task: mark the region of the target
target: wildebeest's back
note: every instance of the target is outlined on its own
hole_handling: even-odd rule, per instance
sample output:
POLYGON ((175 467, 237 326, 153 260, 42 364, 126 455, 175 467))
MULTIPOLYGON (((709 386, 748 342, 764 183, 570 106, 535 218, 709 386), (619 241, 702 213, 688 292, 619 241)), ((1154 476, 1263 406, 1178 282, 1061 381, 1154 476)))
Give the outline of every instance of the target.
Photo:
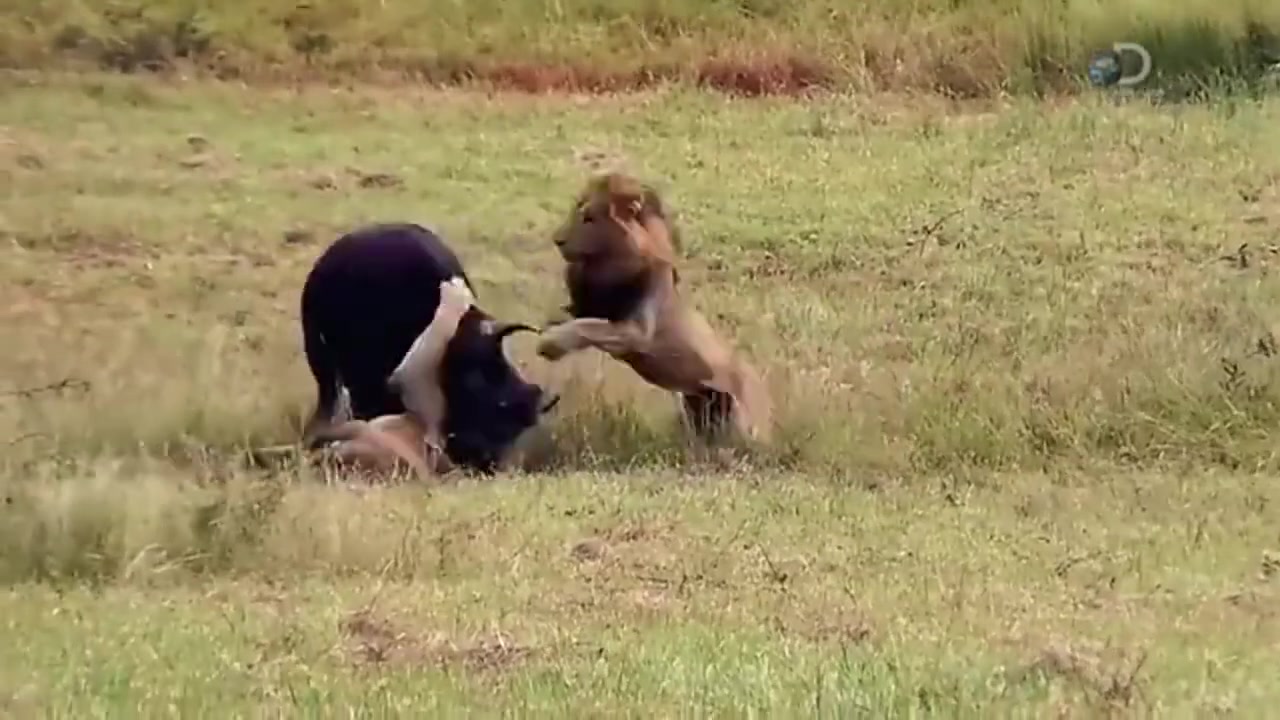
MULTIPOLYGON (((440 299, 439 284, 450 277, 464 275, 459 259, 437 235, 414 223, 368 225, 338 238, 320 257, 305 281, 301 305, 304 323, 323 335, 323 345, 332 355, 344 384, 355 394, 381 394, 387 377, 417 337, 430 323, 440 299)), ((388 393, 384 399, 386 406, 357 414, 403 411, 398 399, 388 393)))

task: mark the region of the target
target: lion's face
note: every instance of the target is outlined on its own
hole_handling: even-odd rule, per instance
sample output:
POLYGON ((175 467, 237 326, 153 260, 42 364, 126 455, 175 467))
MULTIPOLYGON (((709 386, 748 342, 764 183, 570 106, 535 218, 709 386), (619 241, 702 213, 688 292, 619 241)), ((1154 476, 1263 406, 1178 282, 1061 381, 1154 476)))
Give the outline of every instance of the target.
POLYGON ((647 242, 643 235, 643 227, 639 222, 641 208, 639 200, 633 202, 596 194, 586 194, 579 199, 566 221, 555 235, 555 243, 562 257, 570 263, 595 260, 620 259, 635 255, 647 242))
POLYGON ((626 176, 611 174, 593 180, 578 198, 568 217, 554 235, 555 244, 562 257, 569 263, 597 266, 602 271, 607 264, 617 271, 642 268, 657 260, 670 263, 674 261, 672 236, 659 199, 654 191, 626 176))

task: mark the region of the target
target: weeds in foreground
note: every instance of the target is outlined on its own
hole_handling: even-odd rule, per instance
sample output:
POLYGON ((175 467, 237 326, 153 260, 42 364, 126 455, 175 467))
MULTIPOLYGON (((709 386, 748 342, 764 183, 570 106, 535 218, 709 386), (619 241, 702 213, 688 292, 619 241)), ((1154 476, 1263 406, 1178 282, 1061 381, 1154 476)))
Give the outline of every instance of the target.
POLYGON ((106 707, 115 712, 242 710, 359 707, 400 713, 469 708, 571 712, 590 707, 675 714, 682 705, 735 714, 749 708, 943 712, 967 716, 1031 712, 1131 713, 1253 711, 1274 699, 1275 590, 1266 573, 1275 522, 1275 486, 1264 478, 1222 474, 1024 474, 990 477, 990 487, 912 481, 858 490, 809 476, 682 477, 667 473, 526 478, 460 486, 430 498, 412 486, 368 490, 242 478, 203 486, 158 465, 99 464, 23 486, 0 523, 0 575, 12 588, 0 596, 8 641, 0 651, 9 708, 106 707))

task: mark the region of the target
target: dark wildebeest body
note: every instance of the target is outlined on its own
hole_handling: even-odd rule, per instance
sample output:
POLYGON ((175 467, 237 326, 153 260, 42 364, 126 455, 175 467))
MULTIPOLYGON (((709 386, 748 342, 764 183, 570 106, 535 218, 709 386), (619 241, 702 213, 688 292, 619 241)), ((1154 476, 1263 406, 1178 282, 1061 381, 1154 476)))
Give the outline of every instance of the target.
MULTIPOLYGON (((439 283, 458 275, 471 285, 458 258, 437 234, 411 223, 369 225, 340 237, 320 256, 306 279, 302 293, 301 310, 306 358, 318 388, 317 416, 331 418, 342 386, 348 390, 352 417, 364 420, 383 415, 405 412, 405 405, 387 379, 413 343, 431 322, 440 300, 439 283)), ((539 414, 551 408, 539 386, 524 381, 503 355, 502 338, 527 326, 500 323, 474 306, 464 316, 445 353, 441 369, 442 388, 445 398, 445 452, 456 464, 482 470, 490 470, 520 434, 536 424, 539 414)))

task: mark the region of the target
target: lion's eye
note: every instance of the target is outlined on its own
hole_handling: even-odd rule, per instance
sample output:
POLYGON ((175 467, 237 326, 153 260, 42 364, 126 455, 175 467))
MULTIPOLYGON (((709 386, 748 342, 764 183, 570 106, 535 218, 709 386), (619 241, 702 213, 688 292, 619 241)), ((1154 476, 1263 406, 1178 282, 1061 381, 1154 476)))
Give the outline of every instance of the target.
POLYGON ((591 209, 584 209, 582 213, 582 222, 585 224, 593 224, 596 220, 596 213, 591 209))

